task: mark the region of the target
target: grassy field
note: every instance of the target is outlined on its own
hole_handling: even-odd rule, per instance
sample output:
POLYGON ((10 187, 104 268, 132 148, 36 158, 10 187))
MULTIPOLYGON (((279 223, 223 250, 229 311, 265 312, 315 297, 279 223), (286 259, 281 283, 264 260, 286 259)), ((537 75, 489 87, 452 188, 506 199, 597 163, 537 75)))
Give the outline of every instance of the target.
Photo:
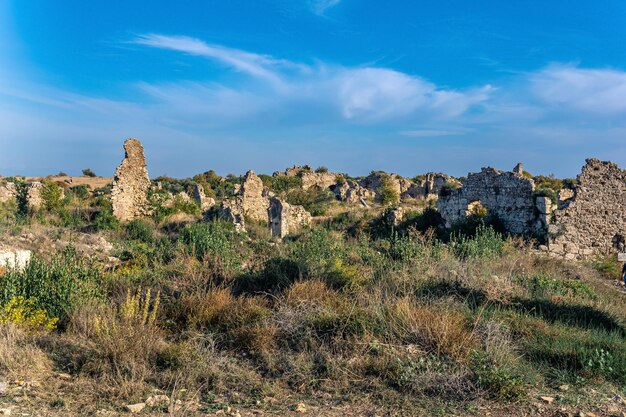
POLYGON ((39 251, 25 270, 4 270, 0 282, 0 382, 7 382, 0 394, 0 407, 35 415, 115 415, 130 404, 148 402, 141 414, 201 415, 215 413, 227 415, 493 415, 573 415, 579 412, 621 416, 626 409, 626 294, 615 283, 619 266, 612 258, 573 264, 534 252, 531 242, 502 235, 478 221, 450 233, 437 232, 435 212, 418 207, 397 228, 386 223, 380 209, 356 211, 317 195, 297 197, 315 203, 320 215, 315 226, 281 242, 272 240, 264 225, 249 223, 248 234, 237 233, 232 225, 215 220, 203 221, 196 206, 180 204, 168 209, 156 208, 153 217, 121 225, 112 217, 105 190, 98 198, 70 188, 59 201, 34 214, 6 204, 0 211, 3 236, 19 236, 28 232, 55 236, 61 229, 102 236, 114 245, 113 258, 107 262, 79 254, 69 241, 66 250, 39 251))

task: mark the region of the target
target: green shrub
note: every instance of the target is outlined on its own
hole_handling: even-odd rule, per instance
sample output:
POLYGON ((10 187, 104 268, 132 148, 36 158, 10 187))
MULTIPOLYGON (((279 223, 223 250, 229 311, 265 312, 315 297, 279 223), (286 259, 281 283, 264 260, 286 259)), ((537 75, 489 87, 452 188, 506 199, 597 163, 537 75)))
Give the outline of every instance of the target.
POLYGON ((154 227, 148 222, 144 220, 139 219, 135 219, 125 225, 125 232, 128 239, 135 240, 145 243, 150 244, 154 243, 154 227))
POLYGON ((82 174, 85 176, 90 177, 95 177, 97 176, 90 168, 86 168, 82 170, 82 174))
POLYGON ((534 297, 540 297, 548 295, 569 295, 575 297, 583 297, 592 299, 596 299, 597 295, 591 286, 582 281, 567 279, 558 280, 545 275, 536 275, 531 278, 530 287, 534 297))
POLYGON ((62 321, 67 318, 76 306, 94 298, 102 297, 102 279, 99 271, 79 258, 73 249, 67 248, 64 252, 53 257, 49 262, 37 257, 32 258, 23 270, 15 269, 9 269, 0 282, 0 304, 5 304, 15 297, 22 297, 28 300, 34 300, 33 308, 43 310, 52 317, 58 318, 62 321))
POLYGON ((279 194, 288 192, 295 189, 302 189, 302 179, 298 176, 294 176, 278 175, 276 176, 261 176, 262 179, 264 179, 264 184, 270 188, 274 192, 279 194))
POLYGON ((328 173, 329 171, 330 170, 326 167, 324 166, 320 166, 314 171, 317 173, 328 173))
POLYGON ((184 245, 188 253, 195 256, 199 261, 208 258, 227 271, 233 271, 239 269, 242 261, 241 244, 241 240, 232 224, 217 220, 209 222, 197 223, 186 227, 181 232, 179 239, 184 245))
POLYGON ((526 387, 522 378, 514 371, 502 366, 498 366, 488 359, 487 355, 476 353, 472 360, 471 366, 478 384, 496 399, 507 401, 517 400, 526 394, 526 387))
POLYGON ((119 218, 115 217, 110 207, 107 207, 102 210, 96 215, 94 223, 95 229, 99 231, 110 230, 117 230, 120 225, 119 218))
POLYGON ((481 225, 477 228, 475 236, 471 237, 458 234, 453 235, 449 244, 452 250, 458 258, 462 259, 481 258, 494 258, 501 255, 504 247, 505 241, 502 235, 489 226, 481 225))
POLYGON ((63 206, 64 200, 63 202, 64 193, 63 188, 57 184, 51 181, 44 181, 42 185, 41 193, 41 197, 43 201, 43 207, 45 210, 50 212, 59 210, 63 206))
POLYGON ((393 187, 391 183, 391 179, 384 175, 381 179, 381 184, 376 191, 378 200, 380 204, 384 205, 388 205, 397 204, 399 200, 399 196, 397 192, 393 187))
POLYGON ((295 189, 289 192, 286 196, 286 200, 289 204, 300 205, 304 207, 313 216, 318 216, 325 215, 328 207, 331 203, 335 201, 335 197, 333 193, 326 189, 321 189, 318 187, 311 187, 307 190, 295 189))

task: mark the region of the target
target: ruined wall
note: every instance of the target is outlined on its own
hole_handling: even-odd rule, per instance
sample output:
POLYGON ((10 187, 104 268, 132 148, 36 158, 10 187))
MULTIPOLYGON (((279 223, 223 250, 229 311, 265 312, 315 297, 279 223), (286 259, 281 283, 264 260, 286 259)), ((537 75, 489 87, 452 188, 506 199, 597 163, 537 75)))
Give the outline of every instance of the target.
POLYGON ((470 173, 461 187, 450 191, 448 195, 440 195, 438 202, 438 207, 447 227, 465 218, 469 213, 472 203, 479 202, 487 209, 488 215, 495 215, 502 221, 503 225, 508 232, 514 234, 528 234, 535 233, 537 228, 537 215, 535 209, 534 184, 533 180, 525 178, 519 173, 521 169, 516 167, 519 172, 502 172, 492 168, 484 168, 478 173, 470 173))
POLYGON ((193 193, 194 199, 196 203, 200 208, 202 212, 204 212, 211 208, 215 204, 215 200, 211 197, 207 197, 205 193, 204 188, 201 184, 195 184, 193 193))
POLYGON ((124 142, 125 158, 115 172, 111 197, 113 213, 117 218, 124 222, 130 221, 146 214, 148 209, 148 201, 147 194, 150 187, 150 183, 144 155, 144 148, 139 140, 132 138, 124 142))
POLYGON ((310 225, 311 221, 311 215, 301 206, 291 205, 273 196, 269 201, 270 203, 268 211, 269 224, 272 236, 283 238, 289 234, 292 234, 297 232, 303 227, 310 225))
POLYGON ((574 196, 561 202, 559 209, 554 212, 554 220, 550 227, 551 240, 548 247, 551 253, 564 256, 568 258, 583 258, 593 254, 605 254, 625 249, 626 239, 626 171, 619 168, 614 162, 603 162, 596 159, 588 159, 586 163, 578 177, 578 184, 574 191, 574 196))
POLYGON ((18 192, 16 187, 13 182, 8 182, 4 183, 0 182, 0 203, 11 201, 17 198, 18 192))

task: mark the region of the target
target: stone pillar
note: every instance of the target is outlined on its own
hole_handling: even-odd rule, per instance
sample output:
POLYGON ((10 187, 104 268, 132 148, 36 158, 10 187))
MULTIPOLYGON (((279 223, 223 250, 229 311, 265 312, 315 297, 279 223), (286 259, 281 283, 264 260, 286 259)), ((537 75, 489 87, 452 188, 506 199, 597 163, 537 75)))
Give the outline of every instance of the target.
POLYGON ((144 148, 139 140, 132 138, 124 142, 125 155, 124 159, 115 172, 111 197, 114 215, 123 222, 127 222, 147 214, 148 206, 148 202, 147 195, 150 184, 144 153, 144 148))

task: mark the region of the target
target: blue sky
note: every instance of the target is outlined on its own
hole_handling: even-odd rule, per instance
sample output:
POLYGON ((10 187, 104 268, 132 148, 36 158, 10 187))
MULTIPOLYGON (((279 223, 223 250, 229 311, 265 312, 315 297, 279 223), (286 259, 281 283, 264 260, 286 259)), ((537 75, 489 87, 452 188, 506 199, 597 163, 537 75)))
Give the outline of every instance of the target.
POLYGON ((461 176, 487 165, 509 170, 520 160, 533 173, 575 176, 587 157, 610 159, 626 167, 626 1, 474 1, 266 0, 96 1, 2 0, 0 8, 0 175, 46 175, 62 170, 74 175, 87 166, 102 175, 111 175, 122 156, 122 141, 135 136, 145 143, 150 175, 189 176, 212 168, 221 173, 241 173, 250 168, 269 173, 297 164, 323 165, 359 176, 378 168, 410 176, 429 171, 442 171, 461 176))

